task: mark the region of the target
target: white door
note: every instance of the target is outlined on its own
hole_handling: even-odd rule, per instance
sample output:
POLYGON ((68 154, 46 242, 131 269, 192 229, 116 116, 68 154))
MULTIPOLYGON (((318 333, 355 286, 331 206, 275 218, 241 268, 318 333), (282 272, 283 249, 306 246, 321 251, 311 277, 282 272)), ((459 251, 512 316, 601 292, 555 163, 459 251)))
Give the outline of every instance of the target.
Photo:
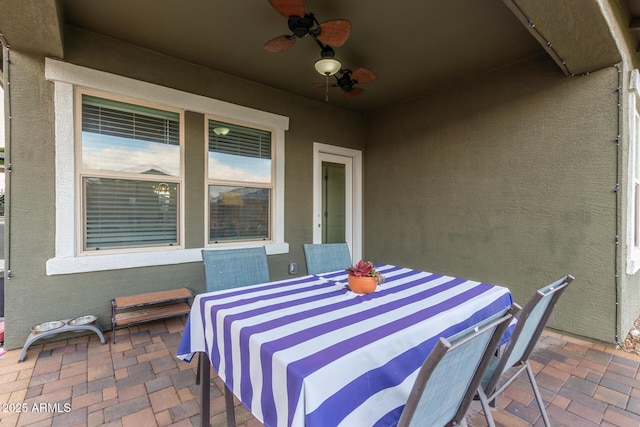
POLYGON ((337 243, 346 242, 350 249, 352 260, 355 262, 362 257, 362 151, 318 143, 314 143, 314 172, 313 243, 337 243))

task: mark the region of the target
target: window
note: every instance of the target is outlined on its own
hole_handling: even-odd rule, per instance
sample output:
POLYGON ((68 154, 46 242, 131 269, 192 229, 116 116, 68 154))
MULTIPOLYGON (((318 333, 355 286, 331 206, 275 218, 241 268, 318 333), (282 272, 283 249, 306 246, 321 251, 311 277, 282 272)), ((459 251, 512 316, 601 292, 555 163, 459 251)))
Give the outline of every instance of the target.
MULTIPOLYGON (((263 245, 269 255, 289 253, 289 245, 284 239, 284 156, 285 132, 290 124, 287 117, 121 76, 46 58, 45 63, 45 78, 54 83, 55 129, 55 255, 46 261, 46 275, 55 275, 201 262, 201 251, 209 238, 203 232, 200 239, 185 240, 185 212, 194 216, 204 213, 200 186, 195 196, 185 183, 185 157, 204 165, 207 149, 197 143, 187 144, 183 115, 188 111, 223 118, 225 122, 244 123, 247 128, 265 129, 271 131, 271 183, 255 185, 244 182, 223 183, 230 186, 258 187, 269 191, 269 240, 239 240, 229 244, 241 247, 263 245), (156 138, 146 145, 154 148, 142 152, 145 156, 154 152, 156 161, 160 159, 157 150, 168 150, 179 154, 163 156, 166 163, 161 162, 150 168, 146 161, 133 161, 125 156, 124 160, 138 166, 124 168, 114 159, 86 157, 89 163, 82 165, 82 115, 76 105, 83 105, 78 92, 99 99, 107 106, 117 106, 136 115, 156 117, 171 113, 179 113, 180 144, 159 142, 156 138), (127 203, 135 200, 136 211, 130 204, 126 213, 128 224, 137 226, 141 221, 134 216, 154 212, 172 230, 153 230, 161 241, 150 239, 107 245, 106 234, 99 234, 98 240, 86 242, 85 197, 91 194, 97 196, 99 192, 112 196, 116 194, 127 203), (95 180, 100 180, 101 186, 93 186, 95 180), (175 220, 169 216, 170 212, 178 216, 175 220)), ((190 175, 199 174, 199 184, 208 181, 205 168, 190 175)), ((103 198, 101 204, 93 205, 105 214, 110 203, 103 198)), ((206 229, 207 224, 189 224, 191 228, 206 229)), ((141 229, 136 228, 137 237, 143 236, 141 229)), ((203 118, 202 130, 207 125, 203 118)))
POLYGON ((270 241, 272 236, 271 221, 273 185, 273 140, 271 131, 224 122, 208 118, 207 123, 208 146, 207 165, 208 193, 208 243, 213 244, 228 242, 251 241, 270 241))
POLYGON ((80 162, 79 172, 81 193, 82 227, 82 251, 89 251, 142 247, 173 246, 180 244, 179 221, 181 182, 181 113, 164 109, 111 99, 79 91, 81 110, 80 162))

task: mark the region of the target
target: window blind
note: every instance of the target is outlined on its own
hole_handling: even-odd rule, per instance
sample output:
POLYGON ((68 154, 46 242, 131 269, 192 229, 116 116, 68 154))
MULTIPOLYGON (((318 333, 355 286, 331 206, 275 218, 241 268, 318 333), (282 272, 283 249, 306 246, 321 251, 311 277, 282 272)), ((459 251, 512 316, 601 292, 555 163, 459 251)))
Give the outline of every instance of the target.
POLYGON ((213 120, 209 120, 209 151, 227 154, 264 159, 271 159, 271 132, 213 120), (229 132, 222 131, 223 129, 229 132))
POLYGON ((175 183, 104 178, 84 178, 85 202, 85 249, 97 249, 106 248, 163 245, 178 244, 178 215, 179 185, 175 183))
POLYGON ((176 145, 180 144, 179 129, 179 117, 178 113, 101 98, 88 95, 82 95, 82 131, 104 135, 176 145))

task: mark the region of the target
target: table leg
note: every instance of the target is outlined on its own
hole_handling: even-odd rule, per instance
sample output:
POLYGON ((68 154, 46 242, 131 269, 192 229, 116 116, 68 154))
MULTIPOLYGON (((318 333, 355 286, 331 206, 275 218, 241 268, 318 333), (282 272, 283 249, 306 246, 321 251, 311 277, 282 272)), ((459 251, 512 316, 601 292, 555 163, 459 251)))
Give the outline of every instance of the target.
POLYGON ((200 385, 200 381, 201 373, 200 375, 201 367, 200 359, 201 357, 201 353, 197 353, 196 356, 197 357, 198 357, 197 367, 196 378, 196 385, 200 385))
POLYGON ((226 414, 227 420, 227 427, 235 427, 235 415, 234 410, 233 393, 229 389, 225 383, 225 391, 224 389, 225 397, 226 414))
POLYGON ((201 421, 200 425, 203 427, 211 425, 210 424, 210 368, 209 359, 206 353, 203 352, 199 354, 199 372, 201 392, 201 421))
MULTIPOLYGON (((210 366, 209 359, 206 353, 203 352, 198 354, 198 371, 197 378, 200 382, 201 390, 201 422, 200 424, 202 427, 209 426, 210 412, 210 366)), ((224 390, 225 398, 225 407, 228 427, 235 427, 235 416, 233 394, 225 384, 224 390)))

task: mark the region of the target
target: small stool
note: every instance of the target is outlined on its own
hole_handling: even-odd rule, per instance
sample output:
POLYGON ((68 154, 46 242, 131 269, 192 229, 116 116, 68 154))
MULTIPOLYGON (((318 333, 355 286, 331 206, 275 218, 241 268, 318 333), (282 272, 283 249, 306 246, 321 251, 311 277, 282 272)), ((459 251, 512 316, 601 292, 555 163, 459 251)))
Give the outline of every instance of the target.
POLYGON ((82 320, 90 316, 84 316, 77 318, 44 323, 40 325, 51 324, 55 324, 55 327, 41 332, 37 332, 36 327, 32 328, 32 333, 27 338, 20 355, 18 362, 23 362, 28 348, 36 341, 43 338, 66 332, 76 332, 84 330, 95 332, 99 337, 102 344, 105 344, 105 339, 103 333, 102 327, 99 321, 95 320, 90 323, 82 323, 82 320), (59 322, 61 325, 57 326, 59 322))

